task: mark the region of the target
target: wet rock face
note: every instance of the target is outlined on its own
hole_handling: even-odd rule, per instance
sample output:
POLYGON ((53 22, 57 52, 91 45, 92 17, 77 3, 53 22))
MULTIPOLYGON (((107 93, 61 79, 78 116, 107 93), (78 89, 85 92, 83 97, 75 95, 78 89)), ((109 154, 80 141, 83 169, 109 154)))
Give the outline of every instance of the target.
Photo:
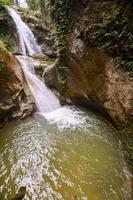
POLYGON ((34 104, 32 103, 32 99, 30 93, 24 80, 20 65, 19 64, 15 57, 9 52, 7 50, 4 46, 2 42, 0 42, 0 126, 1 124, 2 126, 5 121, 10 120, 14 118, 22 118, 32 113, 34 109, 34 104))
POLYGON ((44 72, 44 79, 46 84, 52 89, 60 90, 59 89, 57 77, 56 64, 56 62, 52 64, 47 67, 44 72))

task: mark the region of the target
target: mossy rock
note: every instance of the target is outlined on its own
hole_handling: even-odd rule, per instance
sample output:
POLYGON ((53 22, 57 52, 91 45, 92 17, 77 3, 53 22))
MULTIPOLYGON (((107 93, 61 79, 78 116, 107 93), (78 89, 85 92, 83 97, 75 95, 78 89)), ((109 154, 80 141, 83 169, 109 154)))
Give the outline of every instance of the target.
POLYGON ((6 49, 7 47, 10 51, 11 49, 13 53, 18 53, 19 49, 19 40, 18 35, 16 29, 16 27, 12 18, 9 14, 7 8, 4 6, 0 4, 0 40, 1 40, 5 43, 6 49))

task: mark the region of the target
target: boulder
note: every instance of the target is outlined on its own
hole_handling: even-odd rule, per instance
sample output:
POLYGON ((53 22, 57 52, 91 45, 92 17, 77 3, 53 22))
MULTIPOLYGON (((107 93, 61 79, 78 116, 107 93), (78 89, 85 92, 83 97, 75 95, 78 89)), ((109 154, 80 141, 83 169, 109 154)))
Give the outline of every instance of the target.
POLYGON ((54 63, 49 65, 45 68, 44 73, 44 77, 45 83, 51 88, 55 88, 53 89, 59 90, 58 85, 57 75, 56 66, 56 62, 54 63))

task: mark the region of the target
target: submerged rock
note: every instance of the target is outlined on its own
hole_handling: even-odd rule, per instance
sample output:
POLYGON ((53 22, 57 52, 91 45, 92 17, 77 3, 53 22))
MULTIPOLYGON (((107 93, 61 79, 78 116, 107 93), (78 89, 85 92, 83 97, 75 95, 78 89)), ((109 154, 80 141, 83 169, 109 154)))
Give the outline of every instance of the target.
POLYGON ((26 187, 22 186, 24 187, 20 187, 18 193, 10 200, 23 200, 25 196, 26 191, 26 187))
POLYGON ((72 196, 71 200, 77 200, 77 197, 76 196, 72 196))

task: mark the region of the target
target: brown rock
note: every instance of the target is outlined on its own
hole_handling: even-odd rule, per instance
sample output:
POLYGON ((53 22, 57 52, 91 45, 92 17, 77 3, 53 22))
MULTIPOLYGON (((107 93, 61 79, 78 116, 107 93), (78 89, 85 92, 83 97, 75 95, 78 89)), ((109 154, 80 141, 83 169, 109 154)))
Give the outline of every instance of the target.
POLYGON ((108 55, 102 51, 93 46, 90 42, 85 40, 82 36, 82 32, 84 31, 83 18, 90 16, 95 23, 101 13, 103 7, 105 11, 104 4, 108 7, 108 2, 111 3, 111 0, 107 1, 89 1, 89 3, 82 1, 76 1, 73 9, 73 13, 78 22, 74 24, 70 33, 66 37, 67 41, 66 49, 63 56, 61 60, 62 64, 67 68, 67 89, 65 90, 63 95, 65 99, 71 99, 73 102, 81 105, 93 107, 93 108, 102 113, 107 117, 111 119, 114 123, 120 126, 133 121, 133 115, 132 117, 133 109, 133 83, 132 79, 127 72, 123 70, 117 69, 113 66, 112 57, 108 55), (92 5, 96 9, 90 9, 92 5))
POLYGON ((32 113, 34 106, 32 100, 31 95, 25 82, 21 68, 18 62, 14 56, 9 52, 7 51, 2 42, 0 42, 0 124, 3 124, 4 121, 10 120, 14 118, 22 118, 32 113))
POLYGON ((68 69, 68 75, 67 90, 65 94, 66 98, 70 97, 70 98, 78 103, 78 98, 81 103, 81 99, 91 105, 93 103, 96 108, 105 112, 118 124, 126 123, 127 121, 132 120, 131 112, 133 114, 133 89, 132 91, 133 86, 133 82, 129 78, 128 74, 125 72, 120 70, 116 70, 111 62, 111 58, 104 53, 99 50, 90 47, 86 47, 86 44, 82 45, 82 53, 81 50, 81 45, 78 41, 75 47, 75 53, 74 50, 74 46, 71 47, 72 41, 68 44, 70 44, 69 55, 67 51, 65 59, 64 57, 64 62, 68 69), (80 44, 78 49, 77 44, 80 44))
POLYGON ((24 197, 26 192, 26 187, 20 187, 20 188, 18 192, 11 200, 23 200, 24 197))

